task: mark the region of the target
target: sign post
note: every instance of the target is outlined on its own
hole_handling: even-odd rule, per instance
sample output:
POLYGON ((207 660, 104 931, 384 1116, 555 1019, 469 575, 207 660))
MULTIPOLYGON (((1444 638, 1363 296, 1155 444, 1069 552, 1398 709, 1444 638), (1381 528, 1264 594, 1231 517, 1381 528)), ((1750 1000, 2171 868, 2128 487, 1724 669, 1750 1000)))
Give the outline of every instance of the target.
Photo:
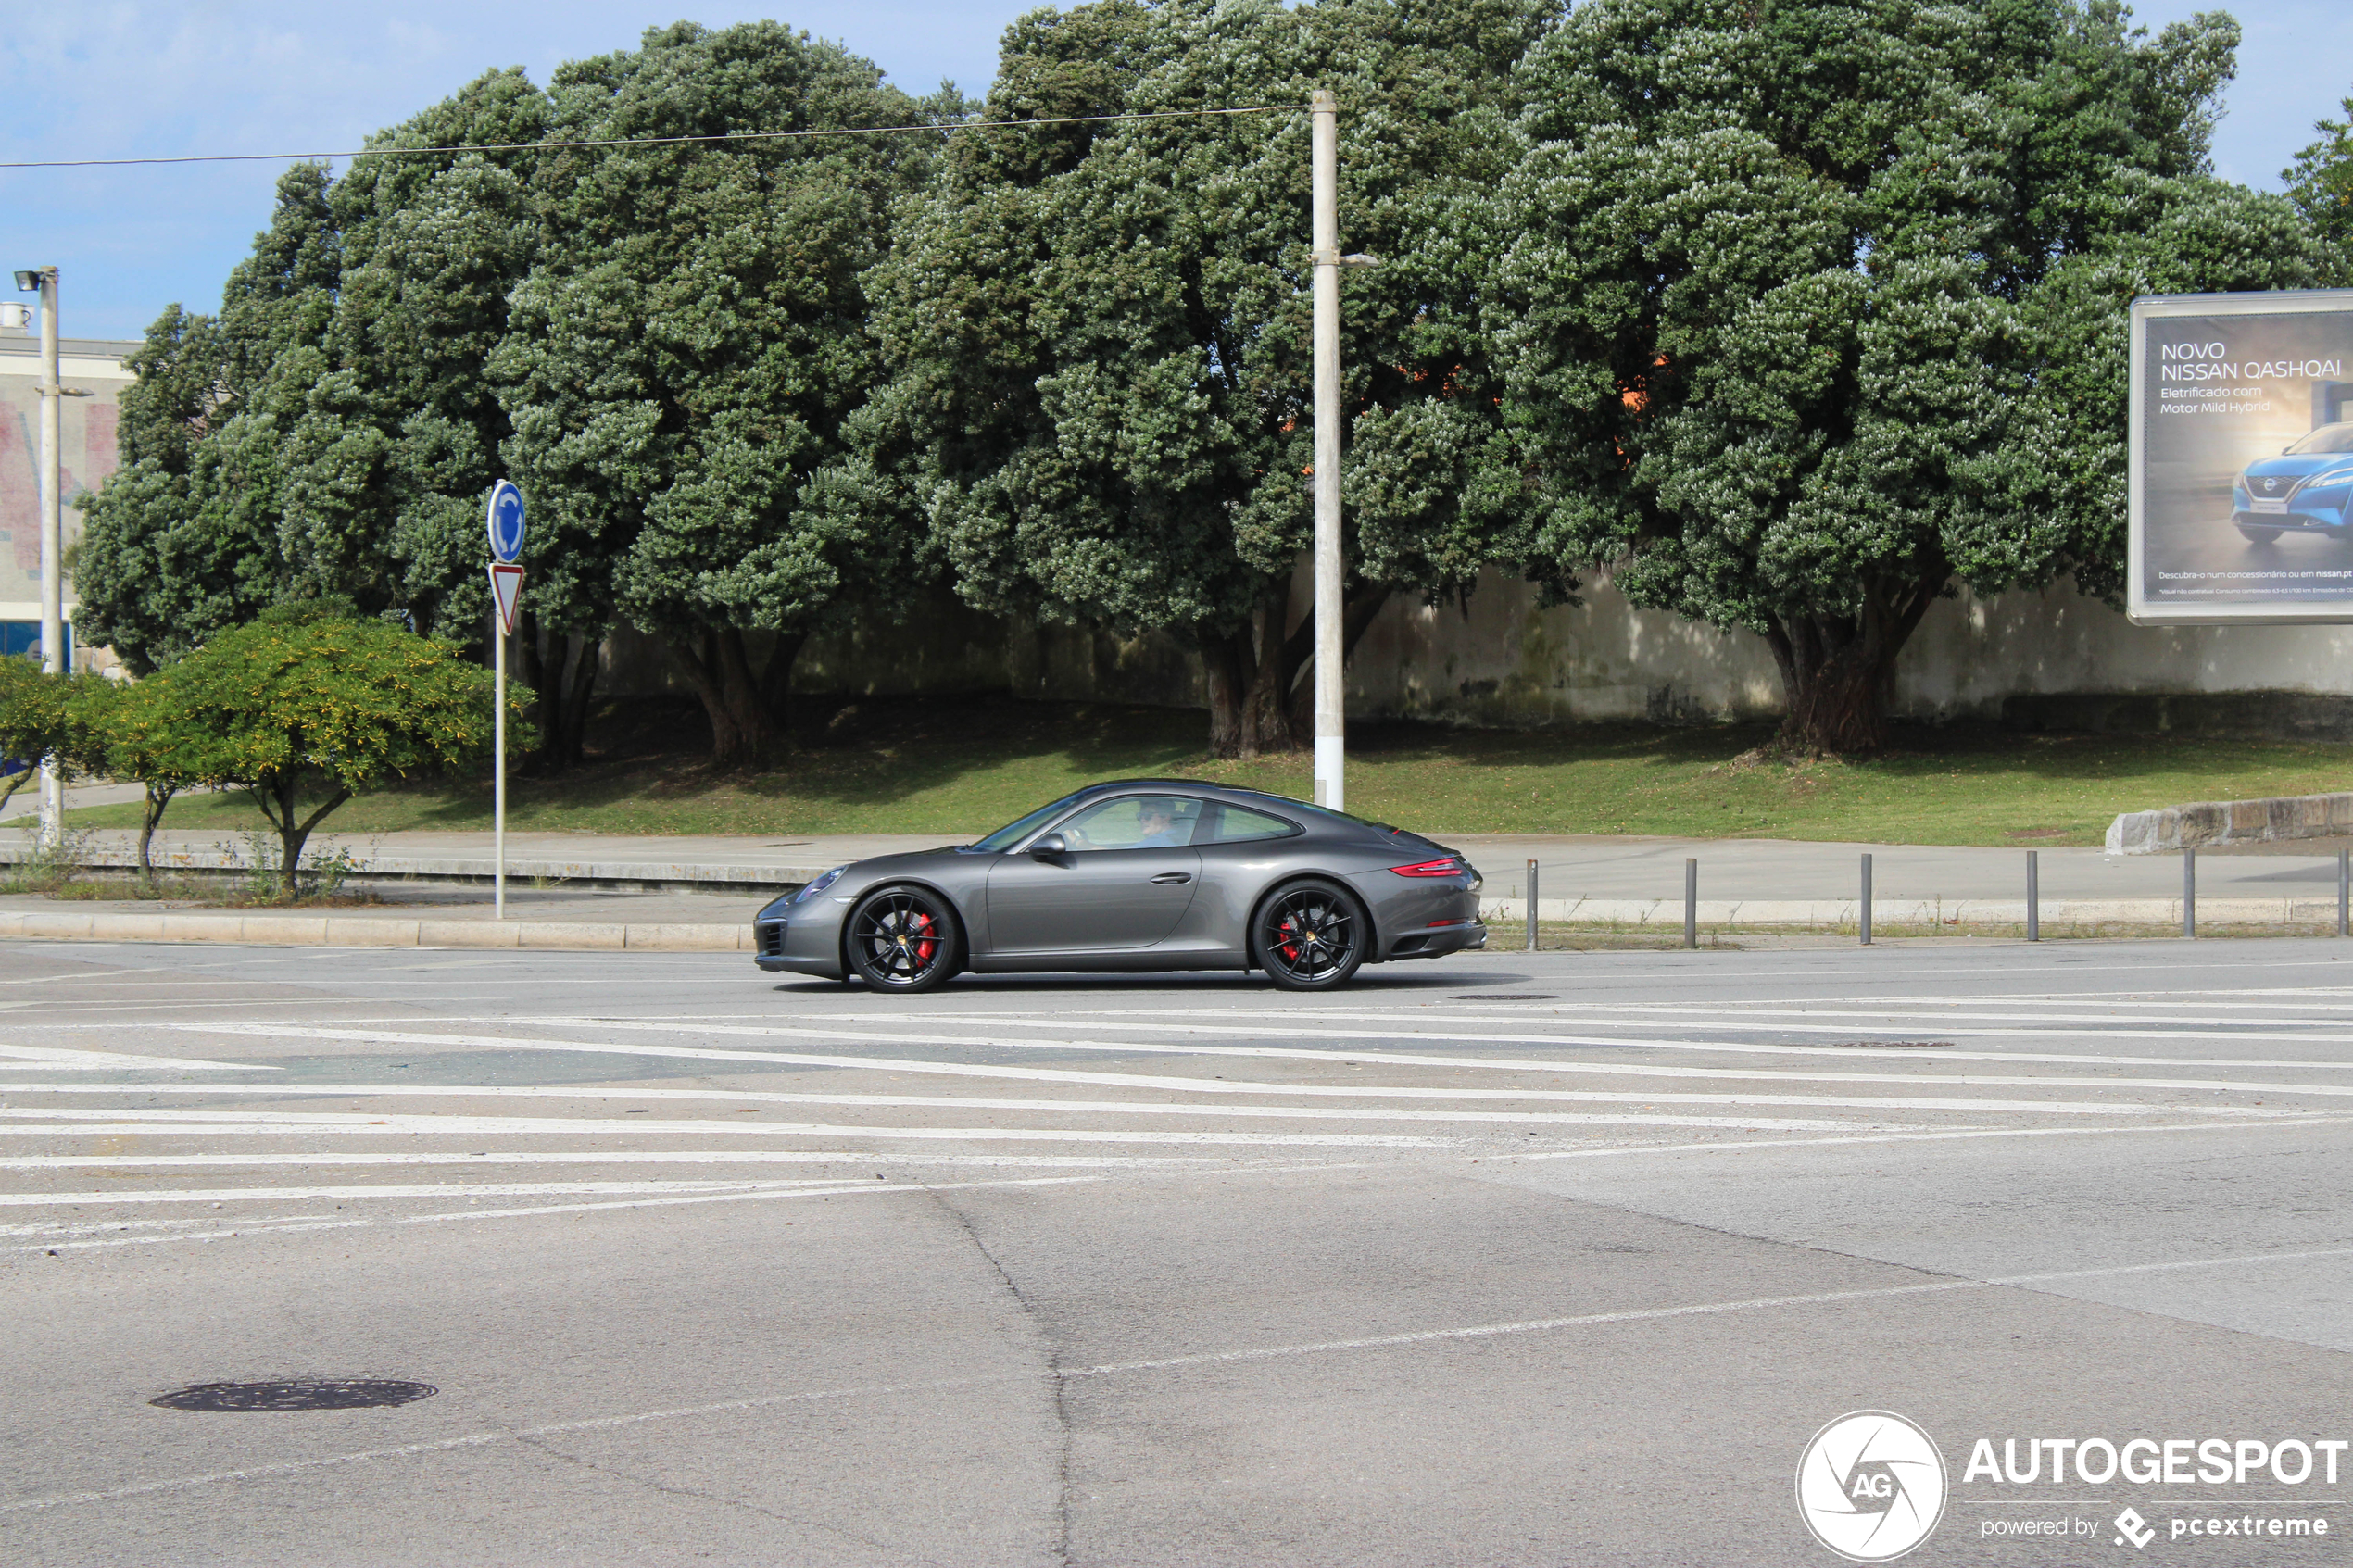
POLYGON ((498 630, 493 639, 495 647, 494 713, 494 919, 503 921, 505 886, 504 838, 507 759, 505 707, 508 644, 514 632, 523 570, 517 562, 524 539, 524 505, 520 492, 511 483, 501 478, 492 489, 487 507, 486 528, 494 560, 487 568, 498 630))

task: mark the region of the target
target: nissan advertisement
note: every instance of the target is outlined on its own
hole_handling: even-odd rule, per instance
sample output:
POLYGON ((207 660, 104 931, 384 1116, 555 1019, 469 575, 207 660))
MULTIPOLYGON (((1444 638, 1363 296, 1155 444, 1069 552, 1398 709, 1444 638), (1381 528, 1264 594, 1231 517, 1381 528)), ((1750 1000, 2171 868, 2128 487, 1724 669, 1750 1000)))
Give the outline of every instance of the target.
POLYGON ((2353 290, 2144 298, 2133 307, 2130 614, 2137 623, 2353 621, 2353 290))

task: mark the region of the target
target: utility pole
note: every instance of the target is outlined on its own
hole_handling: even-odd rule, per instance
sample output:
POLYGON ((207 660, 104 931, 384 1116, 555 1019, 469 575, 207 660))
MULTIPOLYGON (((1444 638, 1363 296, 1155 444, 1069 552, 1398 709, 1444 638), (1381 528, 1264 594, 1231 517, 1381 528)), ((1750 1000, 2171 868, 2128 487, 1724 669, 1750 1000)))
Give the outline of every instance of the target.
MULTIPOLYGON (((41 307, 40 458, 41 533, 40 557, 43 669, 54 673, 65 668, 61 587, 61 401, 66 393, 60 382, 57 310, 58 269, 51 266, 16 272, 19 289, 39 291, 41 307)), ((45 756, 40 763, 39 839, 43 848, 56 848, 62 837, 62 787, 56 759, 45 756)))
POLYGON ((1315 692, 1314 802, 1334 810, 1344 810, 1344 593, 1340 473, 1341 433, 1337 219, 1337 102, 1332 92, 1318 89, 1311 94, 1315 520, 1314 541, 1315 692))

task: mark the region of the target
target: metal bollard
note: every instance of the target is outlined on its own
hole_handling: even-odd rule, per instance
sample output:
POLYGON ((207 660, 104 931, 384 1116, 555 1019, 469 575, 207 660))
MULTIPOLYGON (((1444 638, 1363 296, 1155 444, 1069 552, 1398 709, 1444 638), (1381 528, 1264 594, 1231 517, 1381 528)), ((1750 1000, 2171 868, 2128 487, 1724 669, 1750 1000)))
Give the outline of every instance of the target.
POLYGON ((2347 918, 2353 915, 2353 850, 2341 849, 2338 864, 2337 895, 2337 935, 2342 938, 2353 934, 2353 921, 2347 918))
POLYGON ((1872 945, 1871 924, 1872 911, 1872 856, 1869 853, 1863 853, 1860 865, 1861 895, 1859 923, 1860 945, 1872 945))
POLYGON ((2196 891, 2195 851, 2194 847, 2184 847, 2183 851, 2183 936, 2190 939, 2196 937, 2196 891))
POLYGON ((2039 942, 2039 851, 2030 849, 2026 853, 2027 859, 2026 881, 2026 935, 2029 942, 2039 942))
POLYGON ((1684 894, 1684 947, 1696 948, 1696 914, 1698 874, 1698 861, 1696 858, 1688 858, 1686 861, 1684 894))
POLYGON ((1539 861, 1530 859, 1527 864, 1526 950, 1532 952, 1538 951, 1538 921, 1539 861))

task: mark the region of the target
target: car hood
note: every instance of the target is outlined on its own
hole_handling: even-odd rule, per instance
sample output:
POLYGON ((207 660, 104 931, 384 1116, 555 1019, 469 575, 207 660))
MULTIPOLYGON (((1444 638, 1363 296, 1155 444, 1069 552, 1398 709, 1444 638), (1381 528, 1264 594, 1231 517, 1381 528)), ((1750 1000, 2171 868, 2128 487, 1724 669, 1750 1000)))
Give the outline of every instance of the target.
POLYGON ((2267 478, 2289 481, 2305 479, 2334 469, 2353 470, 2353 453, 2309 453, 2306 454, 2285 454, 2251 462, 2243 471, 2242 478, 2258 481, 2267 478))

